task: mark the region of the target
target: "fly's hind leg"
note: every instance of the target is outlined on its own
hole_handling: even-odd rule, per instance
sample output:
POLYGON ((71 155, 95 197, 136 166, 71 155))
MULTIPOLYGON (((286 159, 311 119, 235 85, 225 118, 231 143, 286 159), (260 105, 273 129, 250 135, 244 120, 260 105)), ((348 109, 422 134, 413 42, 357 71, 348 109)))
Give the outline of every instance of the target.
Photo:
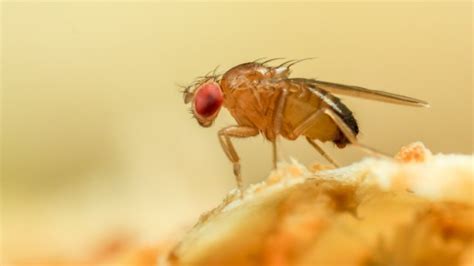
POLYGON ((323 112, 331 118, 351 144, 365 151, 366 152, 375 156, 382 157, 387 157, 391 159, 391 157, 390 156, 383 153, 365 145, 358 142, 356 136, 352 131, 340 117, 332 110, 328 108, 323 108, 323 112))
MULTIPOLYGON (((309 129, 320 115, 324 114, 322 109, 320 109, 312 114, 297 126, 293 131, 293 136, 296 137, 301 135, 309 129)), ((306 137, 306 140, 329 162, 336 167, 339 167, 339 164, 326 153, 315 141, 310 138, 306 137)))
POLYGON ((236 179, 237 185, 242 198, 243 196, 243 187, 240 166, 240 159, 231 141, 231 137, 244 138, 254 136, 258 134, 258 130, 254 128, 250 127, 235 126, 232 126, 221 129, 218 133, 219 141, 225 153, 228 158, 233 164, 233 169, 234 175, 236 179))
POLYGON ((272 155, 273 169, 277 169, 278 154, 277 149, 277 145, 276 140, 273 140, 272 143, 272 155))
POLYGON ((321 155, 329 162, 337 168, 341 166, 325 152, 315 141, 307 137, 306 138, 306 139, 321 155))

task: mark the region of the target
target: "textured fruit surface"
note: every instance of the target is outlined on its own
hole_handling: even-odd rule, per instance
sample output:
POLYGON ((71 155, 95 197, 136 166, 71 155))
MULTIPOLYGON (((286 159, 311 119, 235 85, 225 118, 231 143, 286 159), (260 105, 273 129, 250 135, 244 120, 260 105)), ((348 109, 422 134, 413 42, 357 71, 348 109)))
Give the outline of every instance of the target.
POLYGON ((474 212, 472 195, 474 188, 473 157, 457 155, 433 155, 419 142, 404 147, 394 160, 368 159, 343 168, 333 169, 319 165, 307 168, 295 162, 281 166, 263 182, 252 186, 246 192, 246 197, 242 200, 234 193, 230 193, 221 205, 202 216, 200 220, 162 261, 172 265, 369 265, 472 265, 474 238, 474 212))

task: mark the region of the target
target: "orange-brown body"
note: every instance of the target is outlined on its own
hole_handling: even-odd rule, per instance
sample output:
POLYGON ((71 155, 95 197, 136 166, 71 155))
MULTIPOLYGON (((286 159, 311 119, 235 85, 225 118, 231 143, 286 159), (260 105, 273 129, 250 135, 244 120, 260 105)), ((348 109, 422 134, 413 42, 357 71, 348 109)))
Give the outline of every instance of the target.
MULTIPOLYGON (((228 70, 222 77, 220 83, 224 96, 224 105, 235 119, 239 125, 257 128, 269 141, 274 141, 278 135, 291 140, 295 139, 299 136, 293 134, 295 128, 316 111, 323 107, 334 108, 322 99, 326 97, 333 103, 337 103, 338 107, 344 109, 345 115, 351 117, 355 126, 354 134, 358 133, 357 127, 350 111, 341 103, 337 97, 315 88, 311 91, 307 84, 300 83, 295 80, 291 81, 286 79, 289 73, 287 68, 281 69, 262 65, 257 63, 245 63, 228 70), (281 112, 280 123, 274 121, 278 118, 277 107, 281 100, 285 97, 281 112)), ((315 121, 303 134, 306 137, 323 141, 333 141, 343 147, 346 142, 345 137, 330 117, 326 115, 321 115, 315 121)))
POLYGON ((276 140, 279 135, 292 141, 300 136, 305 136, 308 142, 324 157, 337 168, 338 164, 314 141, 318 140, 322 142, 331 141, 341 148, 350 143, 371 153, 381 155, 377 151, 358 142, 357 137, 359 131, 357 123, 351 112, 333 93, 398 104, 413 106, 429 106, 426 102, 412 98, 387 92, 371 90, 360 87, 304 78, 289 78, 290 67, 301 60, 291 60, 274 67, 265 65, 273 59, 261 63, 256 61, 235 66, 221 76, 214 74, 201 77, 192 85, 184 88, 183 94, 185 103, 192 103, 191 111, 201 126, 210 127, 218 114, 221 106, 226 107, 238 124, 219 130, 218 137, 221 145, 226 155, 233 165, 233 169, 240 192, 243 188, 240 167, 240 159, 232 142, 232 138, 246 138, 261 134, 273 144, 273 164, 276 169, 277 162, 277 149, 276 140))

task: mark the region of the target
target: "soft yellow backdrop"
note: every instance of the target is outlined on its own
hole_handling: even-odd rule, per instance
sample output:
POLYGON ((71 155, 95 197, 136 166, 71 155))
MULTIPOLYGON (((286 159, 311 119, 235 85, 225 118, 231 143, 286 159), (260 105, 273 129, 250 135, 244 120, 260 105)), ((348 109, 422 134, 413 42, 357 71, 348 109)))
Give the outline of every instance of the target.
MULTIPOLYGON (((176 83, 185 84, 219 65, 221 71, 240 63, 264 56, 293 58, 318 57, 295 66, 293 75, 364 86, 411 96, 429 101, 433 108, 427 109, 403 107, 356 99, 344 98, 360 122, 362 142, 389 153, 395 153, 401 145, 420 140, 436 153, 473 153, 472 75, 472 3, 317 3, 313 4, 269 3, 254 4, 248 3, 76 3, 4 3, 2 7, 2 188, 2 228, 4 253, 11 257, 66 256, 77 254, 83 247, 119 230, 128 230, 145 241, 153 242, 180 228, 191 225, 201 212, 215 206, 234 184, 231 166, 221 150, 216 135, 218 129, 234 122, 225 110, 211 129, 200 128, 187 111, 176 83)), ((237 148, 242 157, 244 180, 248 183, 264 179, 271 168, 271 146, 260 137, 237 141, 237 148)), ((281 157, 286 160, 291 156, 306 164, 322 158, 302 140, 293 142, 282 141, 281 157)), ((352 148, 338 150, 327 144, 328 152, 346 165, 366 155, 352 148)))

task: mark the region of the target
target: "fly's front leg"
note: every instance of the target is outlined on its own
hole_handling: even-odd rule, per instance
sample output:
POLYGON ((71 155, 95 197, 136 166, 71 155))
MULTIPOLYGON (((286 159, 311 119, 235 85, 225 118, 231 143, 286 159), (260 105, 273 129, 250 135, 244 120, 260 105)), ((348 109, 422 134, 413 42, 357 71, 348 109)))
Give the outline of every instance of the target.
POLYGON ((240 159, 231 141, 231 137, 244 138, 254 136, 258 134, 258 130, 254 128, 250 127, 236 126, 231 126, 221 129, 218 133, 219 141, 225 153, 228 158, 233 164, 233 169, 237 184, 239 190, 241 194, 241 197, 243 197, 243 187, 241 175, 240 164, 240 159))
POLYGON ((340 117, 332 110, 328 108, 323 108, 323 112, 331 118, 351 144, 355 146, 360 148, 366 152, 379 157, 383 157, 390 158, 391 160, 391 156, 385 154, 372 148, 362 144, 358 142, 358 141, 355 135, 352 131, 340 117))

